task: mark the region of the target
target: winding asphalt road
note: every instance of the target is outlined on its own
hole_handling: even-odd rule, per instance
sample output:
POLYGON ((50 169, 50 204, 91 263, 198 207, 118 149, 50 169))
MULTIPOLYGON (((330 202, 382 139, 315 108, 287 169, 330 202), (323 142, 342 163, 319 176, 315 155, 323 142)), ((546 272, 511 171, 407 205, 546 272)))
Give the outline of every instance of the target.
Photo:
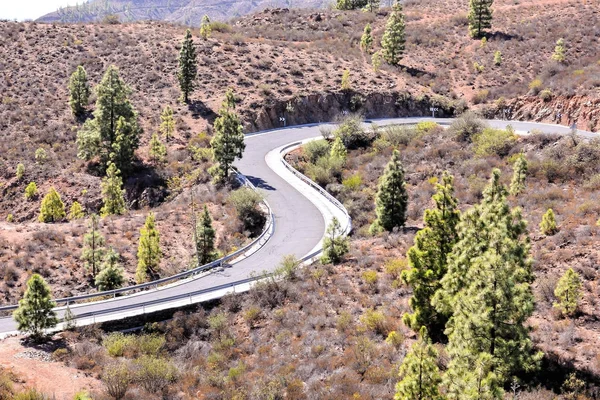
MULTIPOLYGON (((273 271, 285 255, 292 254, 300 259, 318 247, 325 230, 325 220, 318 208, 306 197, 269 167, 265 159, 266 155, 271 151, 287 144, 319 136, 320 131, 318 126, 312 125, 273 130, 246 136, 246 148, 243 159, 235 163, 239 170, 264 193, 273 211, 275 223, 275 230, 269 241, 259 250, 250 256, 223 270, 157 290, 148 291, 105 301, 71 306, 74 316, 96 314, 100 317, 86 323, 108 320, 115 320, 134 314, 140 314, 148 311, 147 303, 159 304, 151 310, 172 308, 178 306, 169 300, 187 293, 191 293, 241 280, 266 271, 273 271), (122 308, 127 308, 130 312, 124 312, 122 308)), ((567 134, 571 131, 568 127, 553 125, 512 121, 487 121, 492 127, 504 128, 509 124, 519 133, 525 133, 534 129, 547 133, 567 134)), ((433 121, 443 124, 448 124, 452 121, 448 119, 414 118, 375 120, 378 125, 397 124, 413 124, 424 120, 433 121)), ((16 324, 12 318, 0 318, 0 336, 16 331, 16 324)), ((586 137, 594 137, 594 133, 583 131, 578 133, 586 137)), ((190 298, 186 304, 202 301, 202 298, 190 298)), ((221 291, 213 297, 222 296, 226 291, 221 291)))

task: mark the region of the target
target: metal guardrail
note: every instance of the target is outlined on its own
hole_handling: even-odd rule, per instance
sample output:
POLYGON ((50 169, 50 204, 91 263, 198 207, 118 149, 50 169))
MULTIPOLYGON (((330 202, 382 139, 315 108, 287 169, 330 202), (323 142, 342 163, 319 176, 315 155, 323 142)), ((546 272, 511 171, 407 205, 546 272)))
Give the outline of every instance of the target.
MULTIPOLYGON (((150 288, 158 289, 158 287, 168 283, 180 281, 184 279, 189 278, 223 264, 227 261, 234 259, 243 254, 257 244, 262 247, 268 240, 274 229, 274 219, 272 211, 267 201, 262 201, 267 209, 267 224, 260 235, 249 244, 226 256, 207 264, 200 266, 196 268, 150 282, 126 287, 113 290, 91 293, 83 295, 57 299, 53 300, 57 305, 62 304, 68 305, 80 301, 101 297, 117 297, 115 295, 130 292, 138 292, 150 288), (265 241, 261 243, 262 239, 266 239, 265 241)), ((249 187, 254 190, 258 189, 243 175, 236 171, 234 171, 242 184, 249 187)), ((8 305, 0 307, 0 312, 16 310, 19 305, 8 305)))

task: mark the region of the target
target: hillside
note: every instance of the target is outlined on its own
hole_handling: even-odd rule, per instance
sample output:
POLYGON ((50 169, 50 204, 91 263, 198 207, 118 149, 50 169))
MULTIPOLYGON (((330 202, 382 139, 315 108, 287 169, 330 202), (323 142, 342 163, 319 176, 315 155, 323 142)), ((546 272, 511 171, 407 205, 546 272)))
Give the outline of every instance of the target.
POLYGON ((144 0, 89 0, 80 5, 62 8, 52 13, 47 14, 37 19, 39 22, 85 23, 102 21, 107 15, 115 15, 123 22, 146 21, 152 20, 169 22, 198 27, 203 16, 207 15, 213 20, 227 21, 231 19, 260 11, 266 8, 288 7, 307 8, 321 8, 326 6, 331 2, 327 0, 306 0, 300 1, 282 0, 144 0))

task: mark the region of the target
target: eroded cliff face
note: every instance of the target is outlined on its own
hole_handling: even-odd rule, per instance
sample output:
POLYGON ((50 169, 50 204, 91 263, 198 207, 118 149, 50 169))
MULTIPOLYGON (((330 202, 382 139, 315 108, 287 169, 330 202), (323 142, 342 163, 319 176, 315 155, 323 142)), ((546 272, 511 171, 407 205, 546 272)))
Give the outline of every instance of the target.
POLYGON ((249 111, 244 118, 246 122, 245 131, 249 133, 279 127, 312 123, 329 122, 346 113, 360 113, 367 119, 393 117, 432 116, 431 107, 437 107, 436 117, 452 117, 460 106, 444 98, 423 96, 416 98, 407 93, 401 92, 377 93, 362 94, 352 91, 335 93, 320 93, 297 97, 291 100, 277 100, 262 106, 255 111, 249 111), (285 123, 280 119, 285 117, 285 123))
POLYGON ((600 128, 600 98, 592 98, 588 96, 556 97, 546 101, 535 96, 523 96, 521 97, 507 101, 505 105, 498 107, 495 113, 494 117, 502 117, 506 108, 510 108, 510 118, 514 119, 541 122, 555 123, 563 125, 570 125, 577 123, 577 128, 597 132, 600 128))

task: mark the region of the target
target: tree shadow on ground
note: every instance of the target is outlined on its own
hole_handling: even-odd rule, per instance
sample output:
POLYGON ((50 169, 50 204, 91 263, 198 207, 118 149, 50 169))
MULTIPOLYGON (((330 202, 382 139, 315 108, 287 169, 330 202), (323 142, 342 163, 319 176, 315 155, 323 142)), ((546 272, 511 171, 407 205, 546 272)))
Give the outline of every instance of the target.
POLYGON ((276 189, 270 185, 265 181, 261 178, 248 175, 246 175, 246 178, 254 185, 258 188, 265 190, 271 191, 275 191, 276 189))
POLYGON ((206 120, 210 124, 214 123, 214 121, 219 115, 216 113, 203 102, 199 100, 192 100, 187 103, 188 110, 192 112, 192 117, 196 119, 202 118, 206 120))

